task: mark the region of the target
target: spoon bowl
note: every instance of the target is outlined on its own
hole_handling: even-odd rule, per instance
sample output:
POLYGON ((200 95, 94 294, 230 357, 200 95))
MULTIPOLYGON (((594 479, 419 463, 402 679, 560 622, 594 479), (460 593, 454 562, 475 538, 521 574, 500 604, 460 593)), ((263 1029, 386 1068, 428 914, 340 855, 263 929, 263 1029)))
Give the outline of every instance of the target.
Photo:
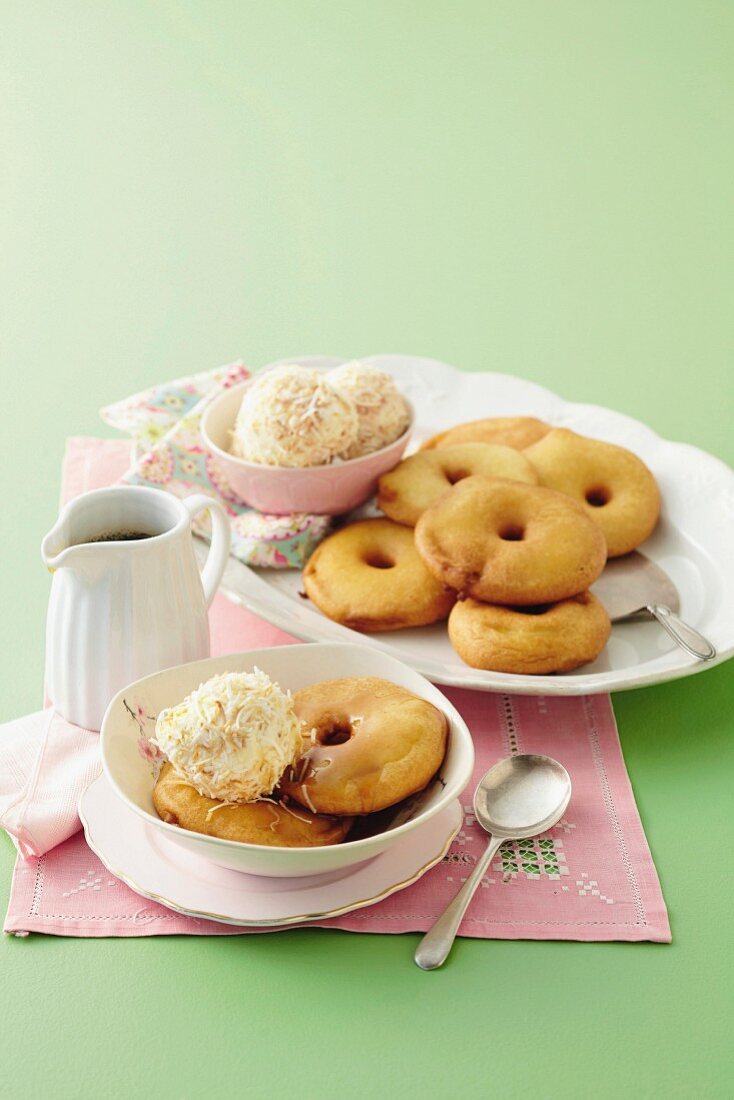
POLYGON ((571 794, 571 782, 567 771, 562 765, 550 757, 534 754, 520 754, 500 761, 487 772, 478 785, 474 797, 474 813, 480 825, 495 837, 525 839, 542 833, 556 823, 567 807, 571 794))
POLYGON ((567 808, 571 795, 571 780, 565 768, 550 757, 537 754, 517 754, 499 761, 482 778, 474 794, 474 810, 477 821, 490 836, 485 852, 477 861, 471 874, 455 897, 421 940, 415 954, 415 962, 421 969, 430 970, 440 967, 449 954, 461 921, 475 891, 493 857, 505 841, 531 838, 546 831, 558 822, 567 808))

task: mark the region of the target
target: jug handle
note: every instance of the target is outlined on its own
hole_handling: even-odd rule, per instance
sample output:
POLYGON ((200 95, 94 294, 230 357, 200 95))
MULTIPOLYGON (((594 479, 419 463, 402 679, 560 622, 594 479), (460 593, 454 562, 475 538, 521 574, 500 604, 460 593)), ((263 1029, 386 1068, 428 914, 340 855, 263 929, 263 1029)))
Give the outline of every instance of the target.
POLYGON ((202 494, 196 494, 182 500, 192 519, 201 512, 209 509, 212 529, 212 536, 209 552, 201 576, 206 606, 209 607, 220 584, 228 561, 231 541, 231 530, 229 518, 221 502, 202 494))

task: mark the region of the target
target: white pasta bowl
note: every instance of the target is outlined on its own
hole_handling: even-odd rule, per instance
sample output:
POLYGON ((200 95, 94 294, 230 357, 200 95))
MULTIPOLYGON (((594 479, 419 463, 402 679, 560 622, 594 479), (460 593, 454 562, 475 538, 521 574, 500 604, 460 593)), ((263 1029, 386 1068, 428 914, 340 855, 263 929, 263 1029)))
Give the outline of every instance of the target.
POLYGON ((363 646, 337 643, 322 643, 269 648, 207 659, 174 667, 136 681, 115 695, 106 712, 100 734, 103 768, 116 794, 137 814, 145 820, 155 840, 171 842, 220 866, 257 875, 280 878, 308 876, 347 869, 374 857, 442 811, 461 794, 471 777, 474 759, 473 741, 464 720, 444 695, 424 677, 395 658, 363 646), (162 821, 155 812, 152 796, 158 769, 144 752, 146 742, 154 734, 155 718, 161 710, 177 703, 206 680, 218 673, 252 670, 256 665, 282 687, 294 692, 315 682, 342 677, 371 676, 387 679, 435 705, 447 716, 449 727, 447 754, 436 778, 411 804, 408 819, 376 834, 330 846, 307 848, 268 847, 219 839, 186 830, 162 821))

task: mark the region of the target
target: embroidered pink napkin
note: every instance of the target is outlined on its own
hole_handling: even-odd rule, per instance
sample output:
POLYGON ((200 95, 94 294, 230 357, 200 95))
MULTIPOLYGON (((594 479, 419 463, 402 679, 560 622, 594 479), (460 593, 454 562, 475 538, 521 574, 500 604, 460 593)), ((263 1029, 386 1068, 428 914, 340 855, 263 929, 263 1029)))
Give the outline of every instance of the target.
POLYGON ((48 708, 4 725, 0 745, 0 826, 9 833, 24 859, 40 856, 78 831, 79 821, 77 809, 79 794, 100 772, 98 733, 69 724, 52 710, 48 708))
MULTIPOLYGON (((671 941, 666 908, 625 769, 609 697, 574 698, 511 696, 445 689, 472 729, 477 753, 475 775, 464 796, 464 823, 443 861, 416 884, 367 909, 316 923, 320 926, 367 932, 425 931, 455 893, 486 841, 471 812, 471 792, 478 777, 500 757, 516 751, 543 751, 563 761, 572 776, 573 796, 563 821, 543 837, 504 846, 482 882, 462 924, 460 935, 473 937, 587 940, 671 941)), ((249 931, 185 917, 139 897, 105 869, 78 832, 39 858, 16 861, 5 931, 22 935, 32 931, 74 936, 115 936, 184 933, 204 935, 238 935, 249 931)), ((218 596, 211 612, 212 653, 287 643, 293 639, 218 596)), ((118 443, 88 440, 70 440, 64 471, 66 495, 114 481, 126 463, 118 443)))

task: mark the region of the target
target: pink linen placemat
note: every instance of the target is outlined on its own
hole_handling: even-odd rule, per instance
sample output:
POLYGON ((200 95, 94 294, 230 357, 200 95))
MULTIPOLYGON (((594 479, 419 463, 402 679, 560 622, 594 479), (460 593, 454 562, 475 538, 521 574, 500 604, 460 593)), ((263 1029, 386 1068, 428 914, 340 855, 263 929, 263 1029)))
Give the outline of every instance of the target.
MULTIPOLYGON (((467 876, 486 840, 471 811, 471 793, 480 776, 499 758, 514 752, 544 752, 560 759, 569 770, 574 793, 563 821, 541 838, 504 845, 483 880, 461 926, 460 935, 467 937, 670 942, 671 937, 666 908, 622 757, 610 700, 606 695, 577 698, 511 696, 445 688, 445 693, 462 713, 473 734, 477 757, 474 778, 463 796, 464 822, 446 857, 417 883, 369 908, 319 922, 315 926, 355 931, 392 933, 427 929, 467 876)), ((16 862, 5 932, 38 932, 76 936, 134 936, 164 934, 232 935, 251 931, 182 916, 137 895, 105 869, 79 833, 38 859, 16 862)), ((114 481, 124 470, 129 458, 128 442, 70 439, 64 465, 64 497, 114 481)), ((294 639, 219 596, 211 610, 212 653, 221 654, 247 648, 290 643, 294 639)))

